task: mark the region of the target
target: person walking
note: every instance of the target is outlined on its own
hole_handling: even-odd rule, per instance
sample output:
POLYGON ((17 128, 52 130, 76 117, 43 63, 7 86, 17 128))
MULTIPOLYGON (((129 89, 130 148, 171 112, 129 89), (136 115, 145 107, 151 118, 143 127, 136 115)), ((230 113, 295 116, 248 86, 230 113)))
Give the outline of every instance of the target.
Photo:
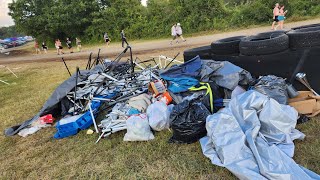
POLYGON ((108 47, 109 47, 110 42, 111 40, 108 35, 106 31, 104 34, 104 39, 108 47))
POLYGON ((57 54, 59 55, 59 48, 58 43, 58 39, 56 39, 55 42, 55 46, 57 54))
POLYGON ((122 46, 124 49, 124 44, 125 42, 127 46, 130 44, 128 43, 123 29, 120 34, 122 41, 122 46))
POLYGON ((284 7, 286 6, 283 5, 281 6, 280 7, 279 14, 278 18, 279 22, 275 29, 277 29, 277 28, 280 24, 280 28, 282 31, 283 27, 285 18, 285 16, 287 12, 287 11, 288 10, 284 11, 284 7))
POLYGON ((278 18, 279 14, 279 3, 276 3, 274 8, 273 11, 273 21, 271 29, 274 30, 275 28, 275 24, 276 22, 278 26, 279 25, 278 21, 279 22, 278 18))
POLYGON ((177 35, 176 30, 176 24, 173 24, 172 28, 171 26, 171 33, 172 39, 170 43, 171 46, 172 44, 172 42, 176 39, 177 35))
POLYGON ((63 50, 62 44, 60 40, 61 39, 56 39, 55 44, 56 50, 57 48, 57 53, 58 55, 63 54, 64 54, 62 48, 63 50))
POLYGON ((48 48, 45 42, 43 40, 42 45, 42 50, 43 50, 46 55, 47 53, 48 48))
POLYGON ((36 53, 36 54, 40 53, 39 44, 37 40, 35 40, 35 45, 34 45, 36 53))
POLYGON ((70 51, 70 53, 73 53, 73 49, 71 40, 69 39, 71 38, 66 38, 66 44, 68 48, 70 51))
MULTIPOLYGON (((177 23, 176 30, 176 35, 178 39, 180 37, 184 43, 186 41, 183 37, 182 35, 182 31, 181 24, 180 23, 177 23)), ((177 43, 179 43, 179 41, 177 38, 177 43)))
POLYGON ((81 41, 79 38, 76 38, 77 50, 79 52, 81 52, 82 48, 81 41))

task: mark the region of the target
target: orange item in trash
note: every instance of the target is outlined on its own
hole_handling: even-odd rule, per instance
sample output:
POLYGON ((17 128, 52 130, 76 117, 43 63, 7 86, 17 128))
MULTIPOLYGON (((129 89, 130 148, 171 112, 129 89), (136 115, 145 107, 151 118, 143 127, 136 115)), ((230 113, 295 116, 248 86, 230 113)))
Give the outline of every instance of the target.
POLYGON ((172 102, 172 98, 169 93, 168 91, 165 92, 161 95, 164 96, 160 99, 168 105, 172 102))

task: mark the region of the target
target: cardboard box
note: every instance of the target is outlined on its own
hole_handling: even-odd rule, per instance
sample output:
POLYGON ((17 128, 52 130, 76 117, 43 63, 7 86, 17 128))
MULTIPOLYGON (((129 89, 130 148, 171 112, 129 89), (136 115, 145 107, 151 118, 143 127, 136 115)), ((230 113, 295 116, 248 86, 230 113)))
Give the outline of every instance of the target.
POLYGON ((293 107, 301 114, 307 115, 309 117, 313 117, 319 114, 320 112, 320 97, 316 96, 310 91, 299 91, 299 95, 297 97, 289 99, 289 105, 293 107))

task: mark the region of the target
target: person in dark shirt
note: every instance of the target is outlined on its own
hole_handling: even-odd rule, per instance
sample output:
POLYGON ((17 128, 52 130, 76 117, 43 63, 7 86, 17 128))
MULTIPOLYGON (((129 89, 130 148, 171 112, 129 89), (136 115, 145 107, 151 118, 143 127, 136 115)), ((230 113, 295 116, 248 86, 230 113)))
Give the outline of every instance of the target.
POLYGON ((128 47, 129 44, 126 39, 125 34, 123 29, 120 34, 121 36, 122 42, 122 46, 124 49, 124 43, 126 43, 128 47))
POLYGON ((73 53, 72 43, 70 39, 71 38, 67 38, 66 40, 66 44, 67 46, 70 51, 70 53, 73 53))
POLYGON ((42 48, 45 54, 47 54, 48 47, 47 46, 45 42, 43 40, 42 44, 42 48))

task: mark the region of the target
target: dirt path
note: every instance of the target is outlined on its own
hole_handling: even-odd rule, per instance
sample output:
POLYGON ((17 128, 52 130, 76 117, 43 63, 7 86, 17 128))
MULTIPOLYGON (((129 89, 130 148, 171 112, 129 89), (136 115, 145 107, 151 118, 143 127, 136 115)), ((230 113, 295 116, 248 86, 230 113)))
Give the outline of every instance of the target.
MULTIPOLYGON (((246 36, 251 35, 262 32, 270 31, 270 26, 262 27, 247 29, 231 32, 222 33, 210 35, 194 37, 186 37, 187 41, 179 44, 169 45, 170 39, 159 40, 155 40, 142 42, 133 43, 131 44, 134 54, 141 54, 146 52, 150 53, 155 52, 162 50, 162 51, 176 49, 182 50, 190 48, 195 46, 208 45, 212 42, 219 39, 234 36, 244 35, 246 36)), ((51 61, 60 60, 63 56, 67 60, 83 59, 88 58, 90 52, 97 53, 99 48, 101 49, 101 57, 112 57, 119 53, 123 50, 118 42, 107 48, 105 47, 95 47, 89 50, 85 50, 81 52, 70 54, 68 53, 60 56, 52 52, 47 54, 33 55, 26 55, 24 54, 16 56, 0 56, 0 64, 19 63, 23 62, 46 61, 51 61)), ((303 21, 297 22, 289 23, 285 25, 288 30, 293 27, 300 26, 310 24, 319 23, 320 19, 314 19, 312 20, 303 21)), ((66 53, 67 49, 64 49, 66 53)))

